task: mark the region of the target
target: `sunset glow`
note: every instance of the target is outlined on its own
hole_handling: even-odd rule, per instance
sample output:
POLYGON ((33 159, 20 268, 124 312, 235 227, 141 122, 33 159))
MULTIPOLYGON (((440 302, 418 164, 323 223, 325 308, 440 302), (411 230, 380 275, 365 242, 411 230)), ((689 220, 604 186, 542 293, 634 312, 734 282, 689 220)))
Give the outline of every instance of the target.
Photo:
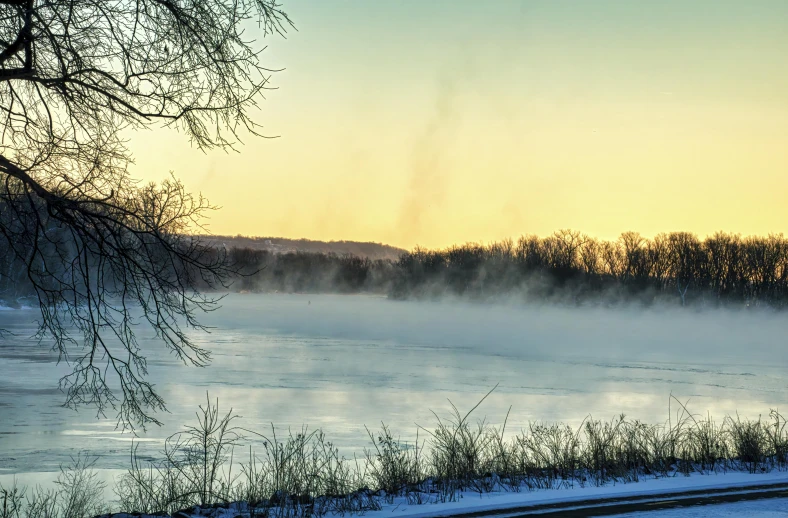
POLYGON ((199 153, 181 133, 158 129, 128 136, 136 159, 133 176, 158 181, 170 172, 223 208, 212 216, 209 229, 214 233, 375 241, 408 248, 418 245, 438 247, 469 241, 488 241, 532 233, 542 235, 567 227, 609 240, 630 229, 647 235, 683 229, 703 236, 718 230, 746 234, 788 233, 788 30, 788 3, 781 1, 738 2, 626 1, 366 2, 291 0, 284 5, 298 29, 284 39, 272 37, 261 61, 274 70, 272 87, 255 118, 272 139, 247 138, 236 153, 199 153))

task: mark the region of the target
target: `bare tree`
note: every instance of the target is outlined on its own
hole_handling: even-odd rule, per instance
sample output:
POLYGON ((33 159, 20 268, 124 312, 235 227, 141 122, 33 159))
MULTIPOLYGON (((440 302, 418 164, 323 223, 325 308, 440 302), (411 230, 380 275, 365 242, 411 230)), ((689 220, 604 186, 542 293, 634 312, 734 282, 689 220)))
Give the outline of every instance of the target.
POLYGON ((70 361, 74 371, 60 381, 69 406, 92 405, 100 414, 115 408, 120 426, 143 426, 158 422, 152 414, 165 405, 146 378, 146 362, 133 330, 138 321, 147 323, 161 340, 184 362, 205 366, 210 355, 187 337, 188 327, 201 328, 196 315, 215 306, 216 299, 196 289, 224 284, 231 270, 223 254, 186 235, 199 228, 201 217, 212 208, 203 198, 191 196, 175 178, 159 186, 138 184, 127 173, 132 157, 121 134, 156 124, 181 130, 198 149, 233 148, 242 134, 261 134, 250 113, 268 86, 270 72, 258 60, 263 47, 248 35, 283 34, 292 24, 275 0, 0 0, 0 250, 20 265, 40 308, 39 336, 51 338, 62 359, 70 361))

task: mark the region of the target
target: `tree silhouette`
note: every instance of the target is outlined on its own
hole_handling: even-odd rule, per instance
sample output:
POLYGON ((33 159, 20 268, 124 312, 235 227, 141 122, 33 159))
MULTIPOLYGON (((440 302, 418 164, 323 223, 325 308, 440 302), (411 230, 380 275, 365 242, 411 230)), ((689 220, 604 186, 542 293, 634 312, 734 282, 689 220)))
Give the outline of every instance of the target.
POLYGON ((212 308, 216 300, 192 289, 197 279, 210 286, 223 283, 231 272, 225 256, 184 235, 199 226, 202 215, 212 207, 202 198, 189 195, 175 178, 158 186, 137 184, 127 173, 132 156, 121 134, 157 123, 183 132, 198 149, 233 148, 241 133, 260 134, 249 114, 267 87, 270 74, 259 62, 260 45, 243 33, 253 28, 262 35, 282 33, 292 24, 275 0, 4 0, 0 4, 0 250, 24 268, 24 275, 36 296, 41 314, 39 333, 52 339, 62 358, 70 361, 74 371, 60 381, 70 406, 93 405, 100 414, 114 407, 122 427, 158 423, 152 413, 165 405, 146 378, 146 359, 136 340, 134 328, 140 320, 152 327, 158 337, 185 362, 204 366, 210 355, 189 339, 184 329, 199 326, 197 312, 212 308))
POLYGON ((484 299, 504 295, 509 300, 520 295, 533 302, 583 303, 588 301, 654 303, 710 306, 723 304, 766 305, 775 309, 788 305, 788 240, 781 234, 742 238, 738 235, 719 232, 703 240, 689 232, 673 232, 648 239, 635 232, 625 232, 615 241, 597 240, 572 230, 560 230, 544 238, 531 235, 521 237, 516 243, 508 241, 486 245, 471 243, 440 250, 417 249, 401 256, 393 266, 391 283, 379 282, 374 286, 390 286, 390 293, 394 298, 427 297, 449 295, 484 299))

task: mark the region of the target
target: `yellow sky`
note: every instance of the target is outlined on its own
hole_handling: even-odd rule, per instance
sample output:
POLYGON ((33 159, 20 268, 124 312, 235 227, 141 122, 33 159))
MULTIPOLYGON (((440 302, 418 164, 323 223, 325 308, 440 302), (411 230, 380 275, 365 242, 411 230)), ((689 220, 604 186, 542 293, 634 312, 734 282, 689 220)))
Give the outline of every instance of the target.
POLYGON ((748 234, 788 231, 788 2, 577 1, 396 1, 282 0, 298 29, 285 40, 270 39, 262 63, 287 69, 272 78, 279 90, 270 92, 255 118, 275 140, 247 138, 239 153, 202 153, 192 148, 183 135, 158 128, 130 136, 136 159, 133 175, 158 181, 170 171, 222 208, 211 217, 210 228, 214 233, 377 241, 408 248, 418 245, 434 247, 469 241, 488 241, 530 233, 543 235, 568 227, 607 239, 631 229, 648 236, 664 231, 687 230, 703 235, 719 230, 748 234))

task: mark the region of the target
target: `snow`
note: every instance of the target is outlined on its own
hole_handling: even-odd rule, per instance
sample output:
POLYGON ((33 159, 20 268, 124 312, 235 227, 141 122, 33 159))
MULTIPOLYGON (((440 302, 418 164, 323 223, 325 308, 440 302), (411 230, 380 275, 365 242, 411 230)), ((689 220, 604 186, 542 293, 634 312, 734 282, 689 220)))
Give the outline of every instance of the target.
POLYGON ((457 502, 409 505, 404 498, 397 498, 393 504, 384 504, 382 510, 364 513, 366 517, 377 518, 394 516, 412 518, 432 518, 449 514, 498 510, 515 507, 581 501, 604 498, 618 498, 640 496, 645 498, 673 492, 702 490, 711 492, 722 489, 739 488, 745 489, 749 486, 767 484, 788 483, 788 472, 774 472, 765 474, 729 473, 723 474, 694 474, 690 476, 679 475, 667 478, 652 479, 636 482, 598 487, 576 487, 564 489, 551 489, 517 493, 492 493, 484 494, 480 497, 478 493, 465 492, 457 502))
MULTIPOLYGON (((496 518, 509 518, 528 511, 527 507, 545 504, 568 504, 560 510, 584 509, 588 507, 599 509, 615 503, 601 499, 627 498, 629 503, 647 504, 670 494, 670 501, 707 495, 712 496, 724 490, 738 495, 763 492, 753 486, 788 483, 788 472, 773 472, 766 474, 733 473, 714 475, 696 475, 656 479, 613 486, 539 490, 519 493, 488 493, 481 496, 466 491, 456 502, 409 505, 404 497, 395 498, 393 503, 383 503, 381 510, 351 514, 327 512, 325 516, 360 516, 366 518, 437 518, 476 512, 497 511, 496 518), (696 493, 686 496, 673 493, 685 491, 703 491, 702 495, 696 493)), ((720 516, 752 516, 757 518, 788 517, 788 498, 778 497, 721 504, 695 505, 667 510, 655 510, 607 515, 622 517, 647 515, 648 518, 674 518, 720 516)), ((184 510, 173 515, 179 518, 234 518, 247 512, 247 506, 242 503, 233 503, 228 505, 199 507, 184 510)), ((137 515, 121 512, 101 517, 104 518, 154 518, 154 515, 137 515)), ((279 516, 276 506, 269 516, 279 516)), ((560 509, 551 509, 544 512, 554 512, 560 509)))
MULTIPOLYGON (((569 504, 563 510, 580 509, 590 506, 604 507, 612 502, 597 502, 603 499, 626 498, 636 498, 637 503, 651 502, 666 494, 688 491, 702 491, 706 494, 712 495, 721 490, 742 489, 735 494, 744 494, 758 492, 753 486, 788 483, 788 472, 774 472, 766 474, 735 473, 680 476, 598 487, 536 490, 517 493, 486 493, 481 496, 477 493, 466 492, 455 502, 418 504, 410 505, 404 497, 395 498, 393 503, 384 503, 379 511, 369 511, 352 515, 367 518, 435 518, 476 512, 497 511, 497 518, 509 518, 527 510, 519 508, 548 504, 569 504)), ((700 505, 664 510, 608 515, 617 517, 641 516, 647 513, 648 518, 674 518, 720 516, 752 516, 757 518, 788 517, 788 499, 781 497, 721 504, 700 505)), ((223 518, 232 518, 246 511, 246 505, 235 503, 225 507, 195 508, 175 515, 180 517, 223 518)), ((110 518, 133 518, 128 513, 117 513, 110 518)), ((670 500, 680 500, 683 496, 675 495, 670 500)), ((340 516, 329 511, 326 516, 340 516)), ((271 515, 276 516, 278 511, 274 509, 271 515)))

